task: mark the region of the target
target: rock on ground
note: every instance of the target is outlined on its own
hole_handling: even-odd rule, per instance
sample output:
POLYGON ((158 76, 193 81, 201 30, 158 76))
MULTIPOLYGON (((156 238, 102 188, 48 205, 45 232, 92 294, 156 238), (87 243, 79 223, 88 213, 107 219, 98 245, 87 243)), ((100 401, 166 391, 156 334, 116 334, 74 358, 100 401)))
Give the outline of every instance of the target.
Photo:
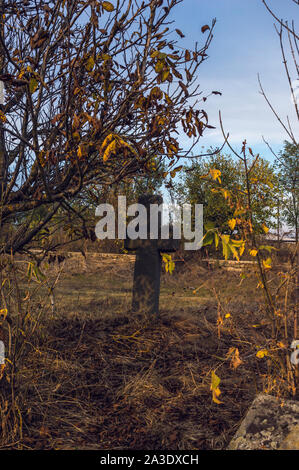
POLYGON ((299 401, 279 399, 265 394, 259 394, 252 404, 240 426, 237 432, 228 446, 228 450, 299 450, 299 401))

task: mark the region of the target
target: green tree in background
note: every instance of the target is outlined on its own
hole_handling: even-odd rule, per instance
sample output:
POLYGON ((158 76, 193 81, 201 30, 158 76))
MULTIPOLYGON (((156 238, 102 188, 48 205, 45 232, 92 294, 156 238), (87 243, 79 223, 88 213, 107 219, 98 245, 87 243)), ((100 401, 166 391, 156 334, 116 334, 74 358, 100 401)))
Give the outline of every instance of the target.
POLYGON ((199 160, 191 165, 185 167, 183 171, 183 176, 181 182, 176 185, 176 195, 181 203, 199 204, 203 204, 204 208, 204 225, 208 222, 212 222, 222 229, 227 226, 227 220, 231 218, 233 212, 228 201, 218 187, 218 181, 211 178, 210 170, 216 169, 221 172, 221 180, 226 188, 233 191, 239 183, 239 172, 233 159, 229 156, 225 156, 218 154, 212 156, 207 159, 199 160))
POLYGON ((282 218, 295 232, 295 236, 296 242, 298 242, 299 206, 299 144, 296 144, 285 141, 283 151, 280 152, 277 158, 276 166, 279 172, 279 180, 283 193, 281 205, 282 207, 282 218))
MULTIPOLYGON (((246 180, 243 166, 229 155, 216 154, 205 159, 199 160, 191 166, 185 167, 181 183, 176 184, 176 194, 180 202, 187 202, 193 204, 203 204, 204 225, 212 224, 224 233, 231 233, 239 227, 229 224, 230 220, 238 217, 237 209, 238 205, 244 207, 244 202, 246 198, 246 180)), ((253 189, 252 202, 253 219, 257 230, 262 234, 265 224, 269 227, 275 227, 276 221, 274 217, 277 203, 278 180, 273 167, 267 160, 259 157, 252 159, 249 177, 253 189)))

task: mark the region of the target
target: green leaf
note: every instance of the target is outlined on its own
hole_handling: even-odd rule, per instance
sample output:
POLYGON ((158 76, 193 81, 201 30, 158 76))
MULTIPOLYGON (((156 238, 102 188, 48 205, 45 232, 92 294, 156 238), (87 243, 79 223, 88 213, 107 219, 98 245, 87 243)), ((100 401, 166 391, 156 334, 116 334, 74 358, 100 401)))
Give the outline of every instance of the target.
POLYGON ((230 239, 230 236, 228 235, 221 235, 222 242, 223 254, 223 255, 226 261, 229 257, 230 251, 229 243, 230 239))
POLYGON ((207 231, 208 231, 215 228, 215 223, 211 221, 207 221, 204 226, 204 227, 206 230, 207 231))
POLYGON ((211 387, 214 391, 219 386, 220 382, 220 378, 216 375, 214 371, 212 371, 211 376, 211 387))
POLYGON ((214 240, 214 236, 213 232, 210 231, 206 233, 203 239, 203 246, 211 245, 212 244, 214 240))
POLYGON ((267 250, 270 254, 272 250, 279 251, 278 249, 272 246, 268 245, 263 245, 259 246, 259 249, 262 250, 267 250))
POLYGON ((229 248, 233 254, 233 255, 239 262, 239 257, 238 253, 233 244, 234 243, 229 242, 228 245, 229 248))
POLYGON ((219 236, 217 231, 215 231, 214 234, 215 242, 215 246, 217 250, 219 243, 219 236))
POLYGON ((37 265, 34 265, 33 268, 33 272, 36 278, 39 282, 44 279, 45 279, 45 275, 43 274, 37 265))
POLYGON ((29 86, 30 93, 33 94, 36 90, 38 86, 38 82, 34 77, 30 79, 29 86))

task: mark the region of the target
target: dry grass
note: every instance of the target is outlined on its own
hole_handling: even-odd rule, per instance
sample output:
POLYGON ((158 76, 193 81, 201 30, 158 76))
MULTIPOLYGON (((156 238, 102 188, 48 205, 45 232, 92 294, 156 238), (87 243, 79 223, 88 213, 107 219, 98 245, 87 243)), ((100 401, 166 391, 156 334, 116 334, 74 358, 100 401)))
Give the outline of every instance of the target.
POLYGON ((220 449, 225 448, 251 403, 257 391, 274 386, 284 394, 284 384, 270 383, 266 360, 256 359, 256 351, 267 344, 268 325, 264 320, 260 292, 256 288, 256 279, 250 275, 241 283, 240 275, 222 270, 209 271, 198 265, 179 266, 173 276, 162 275, 160 318, 152 319, 130 313, 132 266, 112 264, 85 274, 68 273, 63 275, 55 290, 56 311, 51 314, 44 287, 39 287, 24 327, 25 344, 11 383, 9 365, 1 383, 1 404, 2 433, 0 448, 35 449, 130 449, 157 450, 220 449), (212 369, 221 379, 221 404, 213 403, 210 388, 212 369), (242 363, 235 369, 227 353, 232 346, 238 349, 242 363), (38 325, 32 335, 28 333, 38 316, 38 325), (10 401, 12 387, 14 392, 14 402, 10 401))

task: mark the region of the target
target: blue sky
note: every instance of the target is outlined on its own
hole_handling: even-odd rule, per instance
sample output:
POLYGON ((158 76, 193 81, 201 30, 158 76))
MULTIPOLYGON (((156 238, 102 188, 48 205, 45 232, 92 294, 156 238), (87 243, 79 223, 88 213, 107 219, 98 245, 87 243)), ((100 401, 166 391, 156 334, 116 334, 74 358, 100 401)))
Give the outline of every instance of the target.
MULTIPOLYGON (((217 20, 212 43, 209 49, 209 59, 200 66, 198 79, 204 94, 214 90, 222 91, 222 96, 213 95, 201 106, 208 112, 210 124, 216 125, 217 129, 207 131, 195 151, 200 154, 202 144, 206 147, 218 145, 223 141, 217 113, 221 110, 225 130, 230 133, 230 141, 236 149, 240 150, 242 142, 245 138, 253 151, 272 161, 272 156, 262 139, 262 135, 276 151, 282 148, 283 142, 288 136, 276 120, 259 90, 257 74, 260 74, 263 87, 271 101, 283 119, 288 115, 293 125, 294 134, 298 133, 298 122, 296 122, 288 84, 281 58, 279 40, 274 28, 274 20, 263 5, 261 0, 185 0, 173 10, 172 17, 175 21, 175 26, 183 31, 186 36, 182 45, 188 48, 198 40, 199 46, 204 39, 200 28, 205 24, 211 24, 213 17, 217 20)), ((291 0, 267 0, 269 4, 278 17, 290 20, 295 19, 299 9, 291 0)), ((290 77, 294 80, 299 78, 294 74, 290 77)))

